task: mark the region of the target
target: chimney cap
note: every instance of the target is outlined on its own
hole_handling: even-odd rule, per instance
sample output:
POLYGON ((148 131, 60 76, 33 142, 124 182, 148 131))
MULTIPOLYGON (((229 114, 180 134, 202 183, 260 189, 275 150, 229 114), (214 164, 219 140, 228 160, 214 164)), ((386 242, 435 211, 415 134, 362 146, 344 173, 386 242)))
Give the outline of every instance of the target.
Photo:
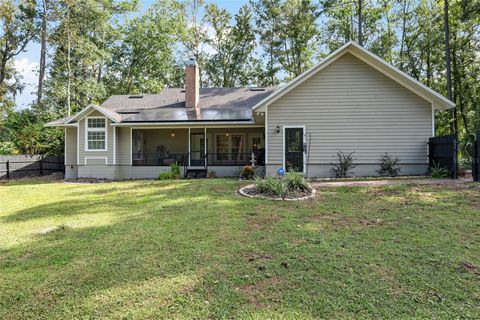
POLYGON ((196 61, 194 57, 190 57, 187 63, 185 64, 188 66, 196 66, 196 61))

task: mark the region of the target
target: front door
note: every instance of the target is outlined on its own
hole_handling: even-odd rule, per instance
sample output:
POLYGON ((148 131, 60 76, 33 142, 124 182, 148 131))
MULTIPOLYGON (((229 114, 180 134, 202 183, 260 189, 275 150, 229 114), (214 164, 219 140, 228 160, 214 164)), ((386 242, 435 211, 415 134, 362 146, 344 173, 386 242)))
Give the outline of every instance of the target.
POLYGON ((303 172, 304 162, 303 138, 304 136, 303 127, 295 127, 293 128, 285 128, 284 135, 284 165, 287 172, 292 171, 303 172))
POLYGON ((205 137, 203 133, 192 133, 190 139, 191 143, 190 150, 190 165, 193 166, 204 166, 205 156, 205 137))

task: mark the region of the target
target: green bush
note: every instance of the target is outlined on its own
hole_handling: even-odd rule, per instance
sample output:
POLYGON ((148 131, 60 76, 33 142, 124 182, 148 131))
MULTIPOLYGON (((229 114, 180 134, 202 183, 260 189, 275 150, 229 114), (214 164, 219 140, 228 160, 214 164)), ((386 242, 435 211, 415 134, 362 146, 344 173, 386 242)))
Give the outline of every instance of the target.
POLYGON ((353 156, 354 152, 346 153, 339 151, 336 155, 335 159, 336 163, 331 163, 332 167, 330 171, 332 176, 336 178, 346 178, 350 176, 353 172, 350 171, 357 166, 354 163, 355 159, 353 156))
POLYGON ((284 179, 287 185, 288 190, 290 191, 294 191, 298 190, 303 191, 310 191, 311 187, 310 186, 305 178, 302 173, 294 172, 288 172, 284 174, 284 179))
POLYGON ((249 180, 253 179, 253 177, 255 173, 253 168, 254 167, 246 165, 248 166, 244 166, 242 170, 242 174, 241 175, 243 179, 249 180))
POLYGON ((449 178, 451 175, 451 171, 449 168, 441 167, 440 164, 438 164, 434 163, 432 167, 429 168, 429 171, 430 175, 432 178, 441 179, 449 178))
POLYGON ((267 177, 263 179, 259 178, 255 178, 255 184, 256 190, 260 193, 277 196, 285 198, 289 192, 302 191, 309 191, 313 190, 301 173, 291 172, 287 172, 285 176, 281 178, 267 177))
POLYGON ((379 160, 379 168, 376 172, 381 176, 397 177, 401 170, 399 166, 398 165, 399 161, 398 157, 396 158, 392 158, 388 153, 384 153, 380 159, 379 160))
POLYGON ((170 171, 164 171, 160 173, 158 179, 161 180, 179 179, 181 176, 180 172, 181 168, 179 163, 177 162, 175 162, 170 165, 170 171))
POLYGON ((19 154, 19 152, 13 142, 7 141, 0 141, 0 155, 14 155, 19 154))

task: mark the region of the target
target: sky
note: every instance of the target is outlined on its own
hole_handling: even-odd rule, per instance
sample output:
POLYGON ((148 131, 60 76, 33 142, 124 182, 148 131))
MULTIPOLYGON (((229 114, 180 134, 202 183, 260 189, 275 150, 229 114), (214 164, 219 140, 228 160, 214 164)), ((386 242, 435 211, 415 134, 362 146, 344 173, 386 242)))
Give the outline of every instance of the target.
MULTIPOLYGON (((22 109, 28 106, 31 102, 35 100, 35 95, 38 79, 38 71, 40 56, 40 45, 37 43, 32 43, 27 46, 26 51, 21 53, 15 58, 14 63, 16 70, 20 73, 23 78, 22 80, 25 84, 25 88, 22 93, 17 96, 16 103, 17 109, 22 109)), ((233 14, 237 13, 241 6, 248 3, 248 0, 206 0, 205 3, 210 3, 215 2, 222 8, 226 9, 233 14)), ((141 0, 141 11, 143 11, 153 4, 156 1, 150 0, 141 0)))

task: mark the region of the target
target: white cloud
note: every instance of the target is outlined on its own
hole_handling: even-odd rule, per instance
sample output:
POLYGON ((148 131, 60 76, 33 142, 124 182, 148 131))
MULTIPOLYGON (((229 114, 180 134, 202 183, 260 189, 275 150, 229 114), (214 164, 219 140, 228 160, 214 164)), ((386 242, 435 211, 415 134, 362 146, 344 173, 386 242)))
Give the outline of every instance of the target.
POLYGON ((37 72, 39 65, 39 63, 31 60, 25 57, 26 58, 16 59, 14 61, 14 67, 21 76, 22 77, 21 81, 26 85, 22 93, 17 96, 16 101, 17 107, 21 109, 26 107, 30 103, 34 100, 35 96, 33 92, 37 84, 38 78, 37 72))

